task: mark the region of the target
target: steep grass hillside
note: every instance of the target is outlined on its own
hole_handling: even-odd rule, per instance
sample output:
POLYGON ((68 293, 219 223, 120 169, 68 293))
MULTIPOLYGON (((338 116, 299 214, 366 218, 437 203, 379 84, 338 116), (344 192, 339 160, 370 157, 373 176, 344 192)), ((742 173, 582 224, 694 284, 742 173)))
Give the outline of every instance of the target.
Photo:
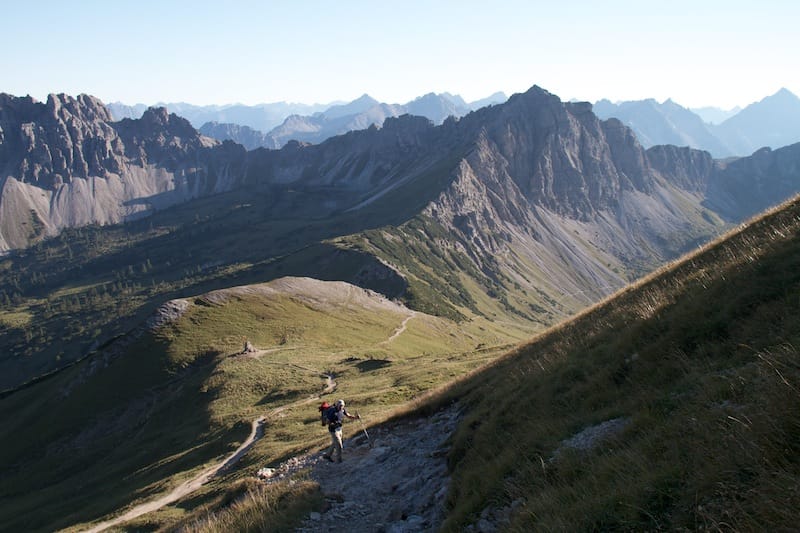
MULTIPOLYGON (((458 377, 496 356, 504 341, 520 334, 484 320, 461 324, 416 312, 373 293, 345 283, 283 277, 270 283, 218 291, 172 303, 159 315, 169 320, 158 328, 139 329, 63 372, 0 399, 0 502, 0 521, 5 529, 16 531, 44 531, 84 523, 167 492, 225 458, 249 435, 252 421, 265 415, 264 435, 248 453, 243 465, 268 464, 306 449, 325 445, 327 433, 319 428, 314 397, 322 393, 328 374, 337 383, 336 395, 342 395, 369 420, 387 413, 424 391, 458 377), (257 352, 239 356, 246 338, 256 347, 257 352)), ((215 479, 198 493, 163 512, 157 520, 170 524, 196 507, 222 497, 253 470, 247 467, 215 479)))
POLYGON ((440 401, 461 398, 467 413, 456 435, 449 460, 453 474, 446 531, 458 531, 484 517, 511 531, 648 530, 794 530, 800 520, 800 448, 800 238, 800 202, 797 198, 737 232, 660 271, 505 356, 489 368, 453 387, 440 401))

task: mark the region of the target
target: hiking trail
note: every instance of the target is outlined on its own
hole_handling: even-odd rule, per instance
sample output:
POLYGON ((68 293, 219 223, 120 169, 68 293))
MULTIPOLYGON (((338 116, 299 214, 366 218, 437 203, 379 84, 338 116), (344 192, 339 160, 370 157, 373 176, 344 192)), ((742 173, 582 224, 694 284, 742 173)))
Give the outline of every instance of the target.
MULTIPOLYGON (((285 410, 303 406, 319 400, 322 395, 332 393, 336 388, 336 384, 331 375, 321 373, 314 369, 293 363, 284 363, 288 366, 293 366, 308 371, 316 373, 325 378, 325 387, 318 393, 297 401, 272 409, 269 414, 258 417, 251 422, 251 432, 247 439, 229 456, 221 462, 205 469, 197 476, 179 485, 168 493, 154 500, 137 505, 115 518, 101 522, 86 530, 86 533, 96 533, 154 511, 175 502, 197 490, 215 476, 224 472, 236 464, 263 435, 264 430, 263 425, 268 417, 278 415, 285 410)), ((414 310, 408 310, 408 315, 388 339, 379 344, 389 344, 406 330, 408 322, 418 314, 414 310)), ((273 348, 240 355, 257 358, 286 348, 273 348)))
POLYGON ((321 451, 292 458, 273 469, 267 483, 285 479, 304 469, 309 468, 311 478, 319 483, 326 500, 325 511, 311 513, 296 531, 303 533, 332 533, 346 530, 350 533, 406 533, 437 530, 445 517, 445 500, 449 485, 446 456, 450 446, 449 439, 457 424, 461 414, 456 406, 452 406, 429 417, 402 421, 370 428, 368 441, 358 421, 347 421, 343 430, 352 437, 345 439, 342 463, 332 463, 324 459, 321 451))
MULTIPOLYGON (((221 462, 206 469, 200 474, 174 488, 171 492, 156 499, 133 507, 121 515, 110 520, 95 525, 90 529, 86 530, 86 533, 96 533, 154 511, 177 501, 195 491, 215 476, 224 472, 238 462, 241 458, 263 435, 264 430, 263 425, 268 417, 277 415, 288 409, 302 406, 317 401, 322 395, 333 392, 336 388, 336 383, 330 375, 319 374, 325 378, 325 387, 318 393, 297 401, 272 409, 269 414, 258 417, 251 422, 251 432, 247 439, 234 452, 221 462)), ((317 372, 315 370, 301 367, 306 370, 317 372)))

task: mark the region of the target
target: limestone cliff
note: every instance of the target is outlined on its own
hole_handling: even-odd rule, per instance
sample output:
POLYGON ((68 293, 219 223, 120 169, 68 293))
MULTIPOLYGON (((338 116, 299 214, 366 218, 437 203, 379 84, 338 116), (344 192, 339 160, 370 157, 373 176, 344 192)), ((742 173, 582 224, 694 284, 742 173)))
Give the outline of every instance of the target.
POLYGON ((19 99, 2 93, 0 100, 0 251, 23 247, 45 235, 53 235, 65 227, 119 222, 147 214, 153 210, 203 195, 226 190, 233 186, 231 168, 241 164, 244 150, 232 144, 222 145, 212 139, 201 136, 183 118, 167 114, 164 109, 150 109, 139 119, 113 122, 110 114, 100 101, 90 96, 50 95, 44 104, 27 97, 19 99))

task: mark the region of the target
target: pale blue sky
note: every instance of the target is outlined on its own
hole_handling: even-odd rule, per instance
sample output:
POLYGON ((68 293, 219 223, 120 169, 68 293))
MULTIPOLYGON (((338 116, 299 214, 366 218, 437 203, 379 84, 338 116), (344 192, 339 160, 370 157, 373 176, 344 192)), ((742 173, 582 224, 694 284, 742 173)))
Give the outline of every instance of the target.
POLYGON ((257 103, 283 100, 306 103, 353 99, 365 92, 382 101, 398 104, 430 91, 458 93, 469 101, 484 97, 495 91, 519 92, 537 84, 567 100, 670 98, 686 106, 716 105, 726 107, 748 104, 785 87, 800 96, 800 2, 768 0, 570 1, 366 1, 358 0, 281 2, 230 0, 224 2, 184 1, 0 1, 4 45, 0 54, 0 91, 43 99, 51 92, 90 93, 106 102, 147 103, 183 101, 196 104, 257 103))

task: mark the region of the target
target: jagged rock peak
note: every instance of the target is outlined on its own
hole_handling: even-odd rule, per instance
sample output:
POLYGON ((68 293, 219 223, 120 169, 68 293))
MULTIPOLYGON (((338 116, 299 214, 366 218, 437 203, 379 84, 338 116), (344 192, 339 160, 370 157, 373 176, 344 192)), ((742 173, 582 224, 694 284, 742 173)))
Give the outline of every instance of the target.
POLYGON ((45 106, 48 113, 55 117, 64 119, 68 114, 85 121, 95 121, 112 122, 113 119, 110 112, 100 99, 86 94, 81 94, 76 98, 62 93, 57 94, 49 94, 45 106))
POLYGON ((515 93, 508 99, 508 103, 533 102, 539 102, 543 100, 547 100, 558 103, 561 103, 560 98, 537 85, 535 85, 523 93, 515 93))
POLYGON ((154 138, 163 139, 170 138, 193 142, 197 142, 202 145, 209 146, 219 143, 218 141, 200 135, 188 120, 173 113, 169 113, 165 107, 150 107, 144 113, 140 119, 132 119, 126 118, 116 123, 116 128, 124 138, 131 140, 131 136, 142 139, 154 138))

